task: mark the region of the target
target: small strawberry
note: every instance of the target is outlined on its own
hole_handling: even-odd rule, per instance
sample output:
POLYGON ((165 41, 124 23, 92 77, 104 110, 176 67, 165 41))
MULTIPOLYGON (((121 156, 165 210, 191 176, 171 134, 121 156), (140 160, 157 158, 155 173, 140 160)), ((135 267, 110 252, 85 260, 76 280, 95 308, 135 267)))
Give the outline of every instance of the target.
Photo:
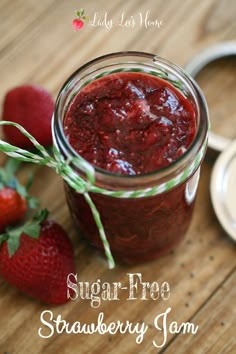
MULTIPOLYGON (((3 110, 2 119, 4 120, 16 122, 23 126, 28 132, 36 138, 41 145, 48 146, 52 144, 51 121, 54 108, 54 101, 51 95, 43 88, 41 86, 29 84, 26 84, 21 86, 13 88, 6 94, 3 105, 3 110)), ((12 144, 22 148, 32 148, 33 146, 29 139, 22 134, 17 128, 9 125, 4 125, 3 130, 6 140, 12 144)))
POLYGON ((8 282, 16 287, 21 291, 40 300, 49 304, 61 304, 68 301, 67 294, 67 276, 71 273, 75 273, 75 269, 73 257, 73 251, 71 243, 66 233, 60 225, 51 220, 47 219, 48 213, 46 209, 37 212, 32 220, 24 225, 17 228, 8 228, 6 232, 0 236, 0 275, 8 282))
POLYGON ((75 30, 81 29, 84 25, 85 21, 88 21, 89 19, 89 17, 84 15, 84 9, 82 8, 80 9, 75 11, 75 12, 77 16, 77 18, 72 21, 72 24, 75 30))
POLYGON ((9 158, 4 168, 0 168, 0 232, 3 232, 7 226, 13 225, 22 220, 25 215, 28 206, 32 208, 37 207, 38 203, 37 199, 29 196, 27 191, 30 185, 30 183, 25 187, 19 183, 18 179, 14 175, 19 166, 20 162, 15 159, 9 158))
POLYGON ((72 22, 72 24, 75 30, 81 29, 84 25, 84 22, 80 19, 74 19, 72 22))

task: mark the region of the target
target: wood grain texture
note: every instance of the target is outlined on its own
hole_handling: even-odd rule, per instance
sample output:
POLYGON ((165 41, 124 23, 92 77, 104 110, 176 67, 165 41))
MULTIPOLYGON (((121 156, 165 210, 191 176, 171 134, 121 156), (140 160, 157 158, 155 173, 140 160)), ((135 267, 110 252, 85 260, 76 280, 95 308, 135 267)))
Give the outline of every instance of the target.
MULTIPOLYGON (((156 261, 140 266, 117 266, 114 271, 108 271, 105 260, 79 238, 73 225, 67 208, 61 179, 47 168, 23 165, 20 172, 20 179, 24 182, 30 169, 35 172, 35 180, 31 191, 33 195, 40 197, 43 206, 48 207, 52 217, 61 223, 69 233, 75 249, 77 271, 81 281, 95 281, 99 278, 110 283, 118 281, 127 284, 127 273, 141 272, 145 281, 169 282, 171 289, 170 300, 127 301, 124 293, 119 301, 103 302, 98 309, 92 308, 88 300, 74 301, 59 307, 51 307, 26 297, 0 279, 0 354, 85 354, 90 353, 119 354, 186 353, 201 354, 236 353, 235 328, 236 324, 235 307, 236 251, 234 243, 229 239, 221 228, 212 209, 209 191, 212 162, 205 160, 203 167, 193 221, 185 239, 174 252, 156 261), (137 345, 133 334, 119 335, 69 335, 65 333, 46 339, 39 338, 40 314, 47 309, 53 311, 55 316, 59 314, 70 323, 78 320, 86 323, 95 322, 99 312, 104 311, 106 322, 127 320, 135 322, 144 321, 149 327, 142 343, 137 345), (153 323, 155 316, 165 311, 168 307, 173 308, 167 321, 191 321, 200 326, 197 335, 168 334, 167 345, 158 351, 152 344, 153 340, 162 340, 153 323)), ((26 82, 35 82, 46 87, 56 96, 65 79, 78 67, 94 57, 114 51, 125 50, 138 50, 156 53, 173 61, 182 66, 200 49, 220 41, 236 39, 236 2, 232 0, 188 0, 184 2, 175 0, 119 1, 86 1, 44 0, 37 2, 30 0, 0 1, 0 81, 1 103, 6 91, 13 86, 26 82), (71 23, 77 6, 85 8, 87 14, 92 16, 96 11, 102 15, 106 12, 115 21, 124 12, 127 17, 150 10, 150 16, 163 21, 161 29, 136 26, 132 29, 122 28, 115 26, 110 31, 100 28, 89 28, 85 26, 83 30, 74 33, 71 23)), ((199 83, 206 93, 214 126, 218 131, 235 137, 235 103, 235 60, 221 61, 205 69, 199 77, 199 83), (227 92, 227 105, 221 92, 227 92)), ((6 158, 1 154, 1 163, 6 158)))

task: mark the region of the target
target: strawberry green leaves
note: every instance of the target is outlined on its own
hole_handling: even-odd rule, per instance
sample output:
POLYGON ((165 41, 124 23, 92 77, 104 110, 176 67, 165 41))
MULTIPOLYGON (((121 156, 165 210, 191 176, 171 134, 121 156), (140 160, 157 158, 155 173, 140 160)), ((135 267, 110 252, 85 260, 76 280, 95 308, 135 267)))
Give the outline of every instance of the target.
POLYGON ((32 184, 33 177, 31 173, 28 180, 25 186, 19 183, 19 182, 15 174, 18 170, 21 163, 20 161, 15 158, 9 158, 6 163, 5 166, 0 168, 0 189, 1 189, 5 186, 6 186, 15 190, 23 197, 26 199, 28 207, 32 209, 34 209, 38 207, 39 206, 39 202, 37 198, 33 197, 28 194, 28 190, 32 184))
POLYGON ((20 246, 20 237, 22 233, 24 233, 33 238, 38 238, 40 233, 41 226, 39 225, 43 222, 42 221, 46 219, 48 215, 48 211, 47 209, 44 209, 37 211, 31 220, 27 222, 23 225, 15 227, 8 227, 6 231, 6 232, 1 235, 0 236, 0 246, 5 240, 7 243, 9 255, 11 257, 12 257, 20 246))
POLYGON ((4 187, 5 186, 15 189, 17 185, 17 180, 15 176, 14 176, 17 171, 20 164, 20 161, 17 160, 12 158, 9 158, 7 161, 5 166, 3 167, 5 168, 0 168, 0 189, 4 187))
POLYGON ((12 158, 8 158, 7 163, 6 161, 5 169, 7 176, 11 176, 15 175, 15 174, 18 170, 21 163, 20 161, 12 158))
POLYGON ((84 14, 84 9, 82 8, 80 9, 75 11, 75 12, 78 17, 82 17, 84 14))
POLYGON ((33 197, 28 194, 28 186, 31 184, 27 182, 27 183, 26 187, 18 183, 17 184, 15 188, 20 195, 26 198, 27 204, 30 209, 34 209, 38 207, 39 205, 39 200, 37 198, 33 197))
POLYGON ((14 230, 10 230, 7 235, 7 240, 8 250, 10 257, 13 256, 16 251, 19 247, 20 243, 20 236, 22 232, 20 231, 22 230, 18 230, 12 229, 14 230))

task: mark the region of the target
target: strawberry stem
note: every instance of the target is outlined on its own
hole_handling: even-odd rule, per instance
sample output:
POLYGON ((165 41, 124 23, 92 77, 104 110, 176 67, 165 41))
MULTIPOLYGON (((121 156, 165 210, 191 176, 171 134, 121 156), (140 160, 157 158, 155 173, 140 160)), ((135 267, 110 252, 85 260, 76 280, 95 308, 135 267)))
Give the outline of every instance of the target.
POLYGON ((8 176, 11 176, 15 175, 15 174, 19 168, 19 167, 21 163, 21 161, 20 161, 15 158, 10 157, 7 161, 5 167, 6 172, 8 176))

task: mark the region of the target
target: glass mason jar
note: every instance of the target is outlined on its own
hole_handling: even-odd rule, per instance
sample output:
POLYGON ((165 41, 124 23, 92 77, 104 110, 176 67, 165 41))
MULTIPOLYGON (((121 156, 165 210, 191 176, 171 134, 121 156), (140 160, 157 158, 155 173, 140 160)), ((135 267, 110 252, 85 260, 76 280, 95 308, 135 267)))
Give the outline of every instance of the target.
MULTIPOLYGON (((120 198, 94 193, 89 193, 99 212, 111 250, 115 260, 131 264, 152 260, 169 251, 183 238, 190 224, 199 179, 200 167, 203 160, 207 144, 208 122, 208 115, 206 102, 202 93, 198 86, 182 69, 168 61, 151 54, 139 52, 121 52, 106 55, 93 60, 81 67, 70 76, 61 89, 57 98, 52 126, 54 142, 60 152, 65 158, 69 156, 76 157, 77 153, 68 142, 63 131, 63 122, 67 109, 73 98, 86 84, 102 76, 119 71, 139 71, 163 77, 178 88, 191 103, 194 109, 196 117, 196 132, 195 137, 189 148, 176 160, 165 167, 151 172, 138 175, 121 175, 113 173, 95 166, 96 185, 109 190, 136 190, 166 184, 174 178, 188 169, 196 160, 196 156, 202 151, 202 153, 190 175, 186 173, 186 178, 175 185, 162 192, 155 195, 136 198, 120 198)), ((103 252, 103 246, 89 206, 82 195, 77 192, 65 182, 65 192, 71 214, 81 234, 95 247, 103 252)), ((80 166, 72 166, 72 168, 83 177, 86 178, 80 166)))

